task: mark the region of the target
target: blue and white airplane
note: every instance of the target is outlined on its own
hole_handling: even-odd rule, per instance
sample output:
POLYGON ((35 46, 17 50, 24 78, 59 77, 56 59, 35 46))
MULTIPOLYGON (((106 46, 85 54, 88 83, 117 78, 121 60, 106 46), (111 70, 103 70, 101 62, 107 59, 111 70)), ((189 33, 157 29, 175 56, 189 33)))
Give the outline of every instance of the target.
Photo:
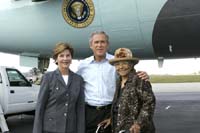
POLYGON ((200 0, 1 0, 0 7, 0 51, 3 52, 16 54, 20 55, 21 60, 21 64, 28 64, 33 66, 37 65, 39 68, 47 66, 53 48, 57 42, 62 41, 71 43, 75 49, 75 58, 79 59, 87 57, 91 54, 88 41, 90 33, 97 30, 102 30, 108 33, 110 37, 110 51, 112 54, 116 48, 123 47, 127 47, 131 49, 135 55, 143 59, 157 59, 161 61, 166 58, 176 58, 199 57, 200 41, 200 0))

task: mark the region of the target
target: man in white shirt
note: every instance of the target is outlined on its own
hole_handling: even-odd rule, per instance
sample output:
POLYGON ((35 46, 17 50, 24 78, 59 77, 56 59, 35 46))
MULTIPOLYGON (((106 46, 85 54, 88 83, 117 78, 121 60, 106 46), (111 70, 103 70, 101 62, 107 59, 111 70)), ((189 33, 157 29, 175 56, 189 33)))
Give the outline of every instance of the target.
MULTIPOLYGON (((109 37, 105 32, 101 31, 98 31, 91 34, 89 42, 90 47, 93 51, 93 55, 87 58, 80 63, 77 73, 81 75, 83 78, 85 82, 85 88, 86 116, 86 133, 95 133, 99 123, 105 119, 110 117, 111 106, 115 90, 116 78, 116 73, 115 68, 111 65, 109 64, 108 60, 112 59, 113 57, 114 56, 107 53, 109 45, 109 37)), ((148 75, 144 72, 139 72, 138 76, 145 80, 148 79, 148 75)), ((109 127, 103 132, 106 133, 111 133, 111 129, 109 127)))

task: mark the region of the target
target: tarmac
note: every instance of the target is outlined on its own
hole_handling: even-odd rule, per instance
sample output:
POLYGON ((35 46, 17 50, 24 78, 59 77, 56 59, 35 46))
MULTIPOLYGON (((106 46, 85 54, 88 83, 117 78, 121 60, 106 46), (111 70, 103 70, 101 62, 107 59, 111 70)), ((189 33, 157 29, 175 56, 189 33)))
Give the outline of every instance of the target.
MULTIPOLYGON (((200 131, 200 83, 177 83, 173 84, 152 84, 152 87, 156 96, 156 108, 154 118, 155 125, 156 129, 156 133, 199 133, 200 131)), ((7 118, 8 126, 9 128, 11 133, 32 133, 33 124, 34 118, 34 116, 24 115, 18 115, 16 116, 12 116, 7 118)))

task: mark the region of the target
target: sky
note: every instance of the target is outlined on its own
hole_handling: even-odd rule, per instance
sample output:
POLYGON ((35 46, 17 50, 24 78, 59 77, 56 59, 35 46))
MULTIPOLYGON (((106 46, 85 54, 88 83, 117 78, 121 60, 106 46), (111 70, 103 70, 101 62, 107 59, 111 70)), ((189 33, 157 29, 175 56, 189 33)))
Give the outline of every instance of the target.
MULTIPOLYGON (((157 74, 162 75, 167 74, 172 75, 191 74, 200 74, 200 58, 189 58, 187 59, 172 59, 164 60, 164 63, 162 68, 159 68, 158 65, 158 61, 156 60, 140 60, 140 61, 135 67, 137 71, 140 70, 145 71, 149 74, 157 74)), ((12 54, 0 53, 0 66, 6 66, 13 67, 18 69, 22 72, 27 72, 32 68, 30 67, 23 67, 19 65, 19 56, 17 55, 12 54)), ((70 67, 72 71, 77 71, 77 66, 78 68, 79 61, 75 60, 74 59, 70 67)), ((48 69, 48 71, 52 71, 56 69, 57 67, 54 63, 54 62, 51 58, 50 63, 50 65, 48 69)))

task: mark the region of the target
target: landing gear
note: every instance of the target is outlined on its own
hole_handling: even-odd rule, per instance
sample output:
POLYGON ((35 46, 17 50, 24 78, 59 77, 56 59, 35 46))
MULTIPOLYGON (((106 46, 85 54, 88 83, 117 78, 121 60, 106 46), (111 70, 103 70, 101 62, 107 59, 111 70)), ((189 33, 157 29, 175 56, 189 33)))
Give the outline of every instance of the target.
POLYGON ((40 57, 38 59, 38 69, 39 69, 41 73, 43 73, 48 69, 50 61, 50 58, 46 58, 40 57))

